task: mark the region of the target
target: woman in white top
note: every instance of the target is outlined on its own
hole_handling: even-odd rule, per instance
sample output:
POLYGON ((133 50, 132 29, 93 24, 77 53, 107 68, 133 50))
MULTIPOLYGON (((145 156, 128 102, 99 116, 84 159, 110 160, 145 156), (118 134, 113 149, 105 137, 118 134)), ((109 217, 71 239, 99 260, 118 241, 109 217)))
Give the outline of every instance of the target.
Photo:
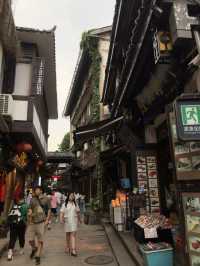
POLYGON ((74 193, 69 193, 65 203, 63 204, 61 209, 60 212, 61 217, 60 217, 62 224, 63 222, 65 226, 66 238, 66 252, 68 252, 73 256, 77 256, 76 245, 76 234, 78 226, 78 222, 81 222, 80 217, 80 210, 75 200, 75 196, 74 193))

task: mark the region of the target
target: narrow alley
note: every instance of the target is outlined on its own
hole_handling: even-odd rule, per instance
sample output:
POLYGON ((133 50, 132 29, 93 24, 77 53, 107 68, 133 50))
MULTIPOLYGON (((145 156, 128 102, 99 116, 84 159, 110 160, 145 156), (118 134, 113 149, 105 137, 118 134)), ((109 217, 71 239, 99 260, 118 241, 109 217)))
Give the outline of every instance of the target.
MULTIPOLYGON (((101 226, 92 226, 82 225, 80 231, 78 235, 78 240, 79 254, 77 258, 72 257, 64 253, 64 235, 62 225, 58 224, 52 226, 51 230, 46 232, 45 250, 42 259, 42 266, 69 266, 94 265, 103 265, 116 266, 117 264, 115 257, 112 252, 103 229, 101 226), (90 263, 87 263, 86 259, 95 256, 94 261, 87 261, 90 263)), ((5 266, 9 265, 13 265, 18 266, 25 265, 29 266, 34 265, 34 259, 32 262, 29 257, 30 253, 29 245, 27 240, 25 251, 25 255, 22 256, 18 254, 17 249, 20 249, 16 247, 16 254, 12 262, 7 261, 7 255, 6 253, 0 261, 0 265, 5 266)))

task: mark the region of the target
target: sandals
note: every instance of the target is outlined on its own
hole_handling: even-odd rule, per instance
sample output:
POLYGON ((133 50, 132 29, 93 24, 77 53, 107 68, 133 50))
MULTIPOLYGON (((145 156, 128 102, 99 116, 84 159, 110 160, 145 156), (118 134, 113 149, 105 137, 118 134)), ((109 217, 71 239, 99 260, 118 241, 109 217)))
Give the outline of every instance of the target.
POLYGON ((67 254, 71 254, 71 249, 67 247, 65 249, 65 253, 67 254))
POLYGON ((79 256, 78 255, 76 251, 77 250, 73 250, 72 249, 71 256, 75 257, 79 256))

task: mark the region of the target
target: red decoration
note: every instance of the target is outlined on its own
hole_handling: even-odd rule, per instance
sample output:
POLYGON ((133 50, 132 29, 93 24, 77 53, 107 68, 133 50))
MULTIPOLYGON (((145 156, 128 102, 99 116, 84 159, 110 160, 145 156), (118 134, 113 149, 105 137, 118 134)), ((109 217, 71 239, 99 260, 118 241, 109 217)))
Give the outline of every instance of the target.
POLYGON ((57 176, 52 176, 52 179, 55 180, 55 179, 59 180, 63 177, 61 176, 55 175, 57 176))
POLYGON ((18 143, 16 146, 17 153, 18 152, 28 152, 32 150, 32 145, 28 143, 26 143, 22 142, 24 143, 18 143))
POLYGON ((20 143, 16 145, 16 148, 17 152, 22 152, 23 150, 23 143, 20 143))
POLYGON ((37 163, 38 166, 41 166, 45 163, 41 160, 39 160, 37 163))
POLYGON ((28 143, 24 143, 23 145, 23 149, 25 149, 22 151, 29 152, 27 151, 32 151, 32 145, 28 143))

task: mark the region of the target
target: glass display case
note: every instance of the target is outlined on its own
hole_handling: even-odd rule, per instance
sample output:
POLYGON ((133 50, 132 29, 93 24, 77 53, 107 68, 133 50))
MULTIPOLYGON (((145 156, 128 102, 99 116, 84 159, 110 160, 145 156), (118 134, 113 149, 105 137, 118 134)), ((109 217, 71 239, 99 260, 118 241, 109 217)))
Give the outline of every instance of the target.
POLYGON ((187 240, 188 250, 190 261, 190 265, 193 266, 200 266, 200 193, 183 193, 182 195, 183 201, 183 205, 185 221, 186 238, 187 240))

